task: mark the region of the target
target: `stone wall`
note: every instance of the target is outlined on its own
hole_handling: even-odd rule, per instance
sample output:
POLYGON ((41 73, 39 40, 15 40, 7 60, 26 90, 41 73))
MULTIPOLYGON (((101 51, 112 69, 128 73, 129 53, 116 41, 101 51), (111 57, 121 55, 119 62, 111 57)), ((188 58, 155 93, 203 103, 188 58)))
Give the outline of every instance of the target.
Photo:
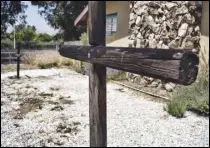
MULTIPOLYGON (((200 49, 200 43, 199 45, 200 35, 201 13, 202 4, 201 1, 130 1, 130 11, 129 30, 130 28, 129 45, 130 47, 147 48, 160 48, 167 49, 172 48, 179 49, 177 48, 188 49, 193 49, 193 51, 198 53, 200 49)), ((176 84, 165 82, 151 78, 146 77, 133 74, 128 74, 129 80, 136 81, 144 85, 152 87, 161 87, 167 89, 168 91, 172 91, 176 84)))

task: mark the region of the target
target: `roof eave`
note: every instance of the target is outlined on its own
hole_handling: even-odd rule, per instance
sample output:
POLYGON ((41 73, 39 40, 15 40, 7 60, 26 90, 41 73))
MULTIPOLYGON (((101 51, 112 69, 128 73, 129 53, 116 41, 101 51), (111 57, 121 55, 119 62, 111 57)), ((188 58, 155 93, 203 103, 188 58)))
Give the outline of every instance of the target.
POLYGON ((87 5, 76 19, 74 22, 74 26, 76 26, 82 22, 85 21, 86 22, 87 21, 88 9, 88 5, 87 5))

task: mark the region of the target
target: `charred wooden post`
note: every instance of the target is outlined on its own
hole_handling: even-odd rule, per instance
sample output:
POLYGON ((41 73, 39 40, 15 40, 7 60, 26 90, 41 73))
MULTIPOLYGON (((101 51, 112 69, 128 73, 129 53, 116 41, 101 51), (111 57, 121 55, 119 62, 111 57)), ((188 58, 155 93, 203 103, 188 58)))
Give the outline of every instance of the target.
POLYGON ((62 45, 59 50, 59 51, 62 56, 91 63, 100 64, 109 67, 130 72, 147 76, 172 82, 184 85, 188 85, 192 83, 196 80, 198 69, 199 59, 197 55, 190 50, 172 49, 165 50, 167 49, 138 48, 116 47, 92 46, 74 46, 62 45))
MULTIPOLYGON (((90 146, 93 147, 106 147, 107 145, 107 139, 106 106, 106 67, 97 63, 94 63, 90 65, 89 83, 89 102, 90 134, 90 146)), ((88 18, 89 40, 89 44, 95 46, 105 46, 105 26, 106 22, 105 1, 89 1, 88 6, 89 17, 88 18)))

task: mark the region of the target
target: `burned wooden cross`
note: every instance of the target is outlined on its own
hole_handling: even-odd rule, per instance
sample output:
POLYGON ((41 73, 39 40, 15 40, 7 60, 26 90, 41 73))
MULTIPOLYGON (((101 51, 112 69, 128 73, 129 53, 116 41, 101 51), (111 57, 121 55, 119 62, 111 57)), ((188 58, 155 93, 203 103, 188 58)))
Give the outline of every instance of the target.
POLYGON ((79 46, 61 45, 59 49, 60 55, 70 58, 91 63, 90 71, 89 76, 89 104, 90 126, 90 147, 107 147, 107 135, 106 112, 106 67, 109 67, 125 71, 143 75, 184 85, 189 85, 195 81, 197 76, 198 71, 199 57, 190 50, 164 49, 137 48, 115 47, 105 47, 105 30, 106 18, 105 1, 89 1, 88 11, 89 11, 88 23, 89 35, 89 44, 92 46, 79 46))

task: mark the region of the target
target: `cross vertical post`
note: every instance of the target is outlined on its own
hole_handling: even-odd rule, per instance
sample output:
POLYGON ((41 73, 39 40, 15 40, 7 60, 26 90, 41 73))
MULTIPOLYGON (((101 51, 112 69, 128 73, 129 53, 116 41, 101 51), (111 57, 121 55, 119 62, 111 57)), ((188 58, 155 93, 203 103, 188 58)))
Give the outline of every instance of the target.
MULTIPOLYGON (((106 119, 107 121, 106 110, 106 67, 99 64, 90 64, 89 77, 89 107, 90 129, 90 147, 106 147, 107 145, 107 126, 106 119)), ((92 46, 105 46, 105 35, 106 13, 106 2, 104 1, 89 1, 88 6, 88 16, 88 24, 89 44, 92 46)), ((91 57, 91 53, 89 53, 90 58, 91 57)))

